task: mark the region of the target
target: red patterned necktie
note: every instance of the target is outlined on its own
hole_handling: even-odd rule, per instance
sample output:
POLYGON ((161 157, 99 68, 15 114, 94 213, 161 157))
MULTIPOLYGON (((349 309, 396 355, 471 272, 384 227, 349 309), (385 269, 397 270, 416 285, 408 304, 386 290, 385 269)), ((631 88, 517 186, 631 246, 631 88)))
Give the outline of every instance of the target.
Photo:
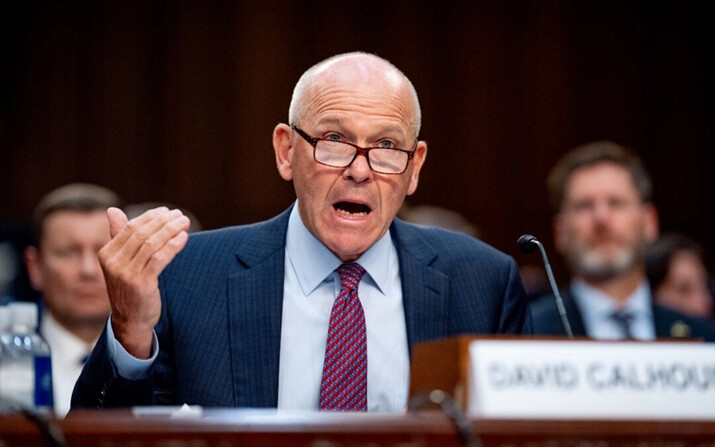
POLYGON ((365 318, 363 309, 358 296, 358 285, 365 271, 358 263, 347 263, 340 266, 337 270, 341 280, 340 292, 333 305, 330 318, 320 396, 320 409, 343 411, 367 411, 367 348, 365 318))

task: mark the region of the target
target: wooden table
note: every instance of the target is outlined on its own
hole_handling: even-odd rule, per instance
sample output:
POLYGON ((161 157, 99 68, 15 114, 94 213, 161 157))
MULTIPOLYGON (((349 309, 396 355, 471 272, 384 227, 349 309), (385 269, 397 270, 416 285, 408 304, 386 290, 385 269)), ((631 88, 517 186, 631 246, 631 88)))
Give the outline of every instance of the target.
MULTIPOLYGON (((173 418, 165 415, 135 416, 128 410, 77 411, 64 420, 48 419, 63 435, 67 446, 195 447, 214 446, 302 446, 309 447, 368 446, 421 447, 432 446, 449 447, 462 445, 454 425, 444 414, 433 410, 399 415, 305 413, 288 413, 271 410, 207 410, 199 417, 173 418)), ((621 446, 644 447, 715 447, 715 421, 607 421, 471 420, 470 424, 484 447, 500 446, 507 447, 598 447, 621 446)), ((0 447, 48 445, 34 424, 22 414, 0 414, 0 447)))

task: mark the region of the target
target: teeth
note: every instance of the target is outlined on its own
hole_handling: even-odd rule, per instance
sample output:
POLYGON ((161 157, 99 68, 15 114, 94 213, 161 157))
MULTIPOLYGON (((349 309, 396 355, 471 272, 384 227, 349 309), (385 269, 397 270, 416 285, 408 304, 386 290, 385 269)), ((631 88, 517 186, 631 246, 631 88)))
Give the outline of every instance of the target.
POLYGON ((340 213, 346 216, 356 216, 360 217, 365 216, 369 213, 365 212, 352 213, 350 212, 339 208, 335 209, 340 213))

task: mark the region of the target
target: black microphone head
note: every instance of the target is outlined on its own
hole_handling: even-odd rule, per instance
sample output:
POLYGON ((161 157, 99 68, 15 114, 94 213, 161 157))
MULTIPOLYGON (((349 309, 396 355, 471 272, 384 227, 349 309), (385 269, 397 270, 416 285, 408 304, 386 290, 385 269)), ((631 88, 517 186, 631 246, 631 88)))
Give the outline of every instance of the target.
POLYGON ((521 251, 528 254, 532 253, 536 250, 537 246, 537 239, 535 236, 528 234, 524 234, 518 238, 517 243, 518 246, 521 251))

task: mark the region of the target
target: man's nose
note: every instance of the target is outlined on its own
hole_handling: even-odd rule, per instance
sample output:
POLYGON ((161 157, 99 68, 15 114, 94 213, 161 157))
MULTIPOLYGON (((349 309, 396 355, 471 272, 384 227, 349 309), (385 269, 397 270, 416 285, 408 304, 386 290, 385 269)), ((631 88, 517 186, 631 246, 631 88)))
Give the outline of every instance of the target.
POLYGON ((373 173, 369 165, 368 160, 366 155, 358 154, 351 164, 344 169, 343 176, 347 179, 351 179, 357 182, 362 182, 372 178, 373 173))
POLYGON ((593 215, 595 220, 599 222, 605 222, 609 220, 611 215, 612 209, 607 202, 597 202, 594 204, 593 215))
POLYGON ((101 267, 99 261, 97 253, 92 251, 87 251, 82 254, 80 268, 81 273, 85 276, 95 276, 101 271, 101 267))

